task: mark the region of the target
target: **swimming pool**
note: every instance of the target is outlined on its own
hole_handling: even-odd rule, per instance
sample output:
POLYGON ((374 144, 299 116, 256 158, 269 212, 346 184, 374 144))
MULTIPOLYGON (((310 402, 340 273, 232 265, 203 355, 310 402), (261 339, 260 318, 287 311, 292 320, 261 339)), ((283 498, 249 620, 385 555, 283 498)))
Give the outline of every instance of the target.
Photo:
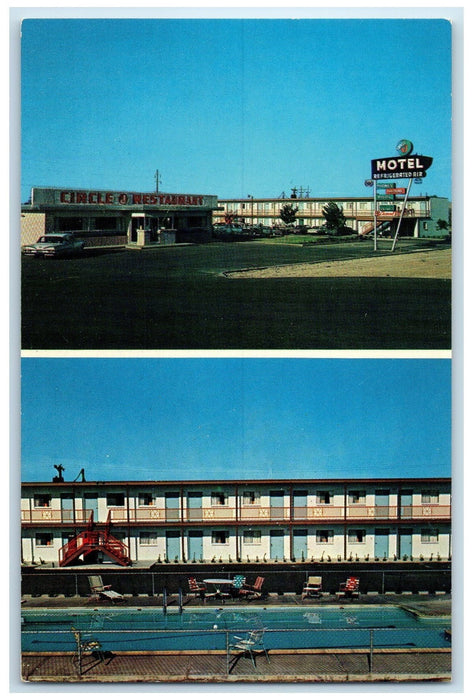
POLYGON ((48 610, 42 609, 22 611, 22 650, 31 652, 58 651, 75 651, 75 643, 72 628, 80 631, 84 640, 88 638, 99 641, 103 648, 113 652, 128 651, 225 650, 235 634, 257 629, 265 629, 265 645, 271 649, 305 649, 366 648, 372 643, 377 648, 449 648, 450 641, 445 634, 445 629, 450 627, 450 619, 443 617, 420 618, 396 606, 349 606, 321 606, 315 609, 286 607, 263 608, 237 607, 184 609, 180 612, 169 608, 165 614, 162 609, 88 609, 84 608, 48 610))

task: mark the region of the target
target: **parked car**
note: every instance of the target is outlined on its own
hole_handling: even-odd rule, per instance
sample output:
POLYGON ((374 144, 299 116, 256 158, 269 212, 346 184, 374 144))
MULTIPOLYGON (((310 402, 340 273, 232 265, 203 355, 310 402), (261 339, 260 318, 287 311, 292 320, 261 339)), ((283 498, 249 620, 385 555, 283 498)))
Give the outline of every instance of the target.
POLYGON ((85 245, 84 241, 75 238, 72 234, 62 233, 52 233, 41 236, 36 243, 23 246, 22 251, 24 255, 36 257, 56 257, 74 255, 79 253, 83 250, 85 245))

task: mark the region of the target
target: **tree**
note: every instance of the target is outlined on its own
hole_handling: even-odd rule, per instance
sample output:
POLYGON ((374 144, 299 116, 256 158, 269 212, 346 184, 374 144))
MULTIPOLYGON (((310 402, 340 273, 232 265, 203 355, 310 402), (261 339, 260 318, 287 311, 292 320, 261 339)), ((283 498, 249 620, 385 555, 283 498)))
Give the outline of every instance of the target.
POLYGON ((298 207, 288 204, 282 206, 280 210, 280 217, 284 223, 288 225, 293 224, 296 220, 296 215, 298 211, 298 207))
POLYGON ((448 222, 447 221, 442 219, 438 219, 436 223, 436 230, 443 230, 448 231, 450 227, 448 222))
POLYGON ((329 201, 322 211, 326 221, 323 227, 326 231, 328 235, 342 235, 346 230, 346 219, 343 213, 343 207, 339 207, 335 202, 329 201))

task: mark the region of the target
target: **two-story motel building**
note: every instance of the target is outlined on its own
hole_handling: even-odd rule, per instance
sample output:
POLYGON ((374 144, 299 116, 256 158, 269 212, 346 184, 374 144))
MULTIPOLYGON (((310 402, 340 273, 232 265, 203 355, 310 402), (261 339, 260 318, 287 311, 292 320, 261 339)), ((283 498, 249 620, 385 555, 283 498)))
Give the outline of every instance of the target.
POLYGON ((351 228, 359 235, 369 235, 374 230, 374 214, 376 214, 378 232, 393 236, 401 220, 399 235, 417 238, 443 238, 447 232, 437 227, 438 220, 451 221, 451 204, 447 198, 425 195, 408 197, 405 207, 402 196, 379 195, 385 199, 380 199, 375 203, 372 196, 360 197, 334 197, 329 199, 320 197, 270 198, 249 197, 240 199, 219 199, 219 209, 214 212, 214 224, 223 224, 230 219, 235 219, 248 228, 281 226, 280 212, 283 206, 290 205, 297 209, 295 224, 312 229, 320 228, 325 222, 323 211, 328 202, 335 202, 346 218, 346 225, 351 228))
POLYGON ((395 560, 439 558, 446 559, 451 556, 451 480, 447 478, 413 479, 202 481, 157 481, 29 482, 21 486, 22 562, 50 562, 58 566, 72 565, 78 561, 132 564, 138 562, 205 562, 218 561, 267 562, 325 560, 340 561, 370 559, 395 560), (85 541, 91 542, 90 535, 115 543, 116 550, 85 548, 85 541))

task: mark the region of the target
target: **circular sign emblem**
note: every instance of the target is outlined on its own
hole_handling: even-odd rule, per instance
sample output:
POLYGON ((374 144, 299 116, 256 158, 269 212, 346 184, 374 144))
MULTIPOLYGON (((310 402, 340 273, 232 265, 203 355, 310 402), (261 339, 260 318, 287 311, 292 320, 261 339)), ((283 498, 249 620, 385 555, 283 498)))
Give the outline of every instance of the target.
POLYGON ((403 139, 399 141, 396 147, 396 150, 401 154, 405 156, 407 156, 411 154, 413 149, 413 143, 408 140, 403 139))

